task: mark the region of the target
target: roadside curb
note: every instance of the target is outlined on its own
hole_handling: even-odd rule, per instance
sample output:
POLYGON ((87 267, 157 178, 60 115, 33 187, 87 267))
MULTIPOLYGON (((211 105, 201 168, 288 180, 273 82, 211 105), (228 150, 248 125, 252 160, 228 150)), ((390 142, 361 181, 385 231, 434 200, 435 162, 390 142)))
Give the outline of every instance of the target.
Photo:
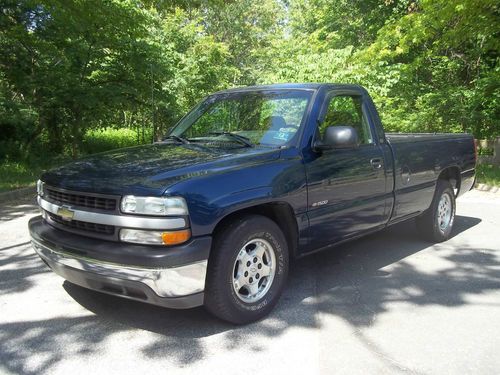
POLYGON ((480 184, 476 184, 475 189, 480 191, 484 191, 493 193, 500 194, 500 187, 487 185, 486 184, 478 183, 480 184))
POLYGON ((29 196, 30 194, 35 195, 36 193, 36 187, 26 187, 28 188, 23 188, 5 192, 1 193, 0 194, 0 203, 6 203, 29 196))

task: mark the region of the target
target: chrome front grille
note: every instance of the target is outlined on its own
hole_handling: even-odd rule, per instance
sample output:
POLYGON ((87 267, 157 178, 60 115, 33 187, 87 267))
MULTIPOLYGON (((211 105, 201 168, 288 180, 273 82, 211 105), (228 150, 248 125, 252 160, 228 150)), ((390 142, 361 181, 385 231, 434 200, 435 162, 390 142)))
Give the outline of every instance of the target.
POLYGON ((45 198, 46 198, 53 202, 64 205, 75 206, 108 211, 115 211, 117 206, 117 199, 114 198, 102 197, 73 192, 66 192, 54 189, 47 185, 44 189, 45 198))
POLYGON ((62 226, 69 228, 83 231, 87 231, 102 234, 109 235, 113 235, 115 231, 115 227, 111 225, 99 224, 74 220, 68 221, 63 219, 59 216, 51 213, 48 213, 49 218, 55 223, 62 226))
POLYGON ((45 184, 40 191, 37 200, 46 221, 51 225, 59 229, 89 237, 100 238, 113 241, 118 241, 119 228, 140 228, 146 230, 168 230, 185 228, 187 224, 186 217, 156 217, 122 214, 119 209, 120 196, 66 190, 58 187, 53 187, 45 184))

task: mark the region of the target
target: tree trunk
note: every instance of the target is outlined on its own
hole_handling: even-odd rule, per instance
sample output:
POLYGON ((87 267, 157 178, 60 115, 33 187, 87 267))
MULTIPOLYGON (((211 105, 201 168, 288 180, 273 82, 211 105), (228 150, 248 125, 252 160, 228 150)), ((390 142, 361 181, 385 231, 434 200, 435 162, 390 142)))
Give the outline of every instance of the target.
POLYGON ((53 108, 47 115, 46 117, 42 115, 40 121, 45 125, 43 126, 47 129, 49 141, 49 151, 53 153, 60 154, 62 153, 63 149, 62 135, 62 131, 58 123, 57 113, 53 108))

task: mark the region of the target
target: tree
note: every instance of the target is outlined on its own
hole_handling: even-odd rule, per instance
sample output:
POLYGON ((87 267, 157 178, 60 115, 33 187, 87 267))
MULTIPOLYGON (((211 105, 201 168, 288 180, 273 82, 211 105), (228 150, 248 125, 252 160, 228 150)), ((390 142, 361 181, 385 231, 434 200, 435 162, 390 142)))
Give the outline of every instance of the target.
POLYGON ((490 0, 440 0, 430 1, 423 1, 409 13, 381 28, 374 43, 359 54, 359 60, 375 75, 385 77, 387 73, 397 71, 397 77, 386 90, 381 101, 391 127, 398 130, 439 131, 472 131, 476 137, 492 137, 500 134, 498 123, 499 116, 500 82, 498 59, 500 22, 498 3, 490 0))
POLYGON ((147 60, 153 55, 146 26, 150 20, 147 13, 132 1, 104 2, 98 0, 88 1, 67 1, 47 0, 40 2, 11 2, 2 12, 2 34, 1 45, 4 52, 0 60, 0 65, 11 88, 23 99, 27 106, 34 108, 37 114, 37 131, 32 135, 36 136, 46 131, 51 149, 61 153, 65 143, 70 143, 73 155, 77 153, 84 131, 100 119, 105 118, 110 108, 116 109, 130 106, 133 102, 143 100, 144 84, 148 75, 147 60))

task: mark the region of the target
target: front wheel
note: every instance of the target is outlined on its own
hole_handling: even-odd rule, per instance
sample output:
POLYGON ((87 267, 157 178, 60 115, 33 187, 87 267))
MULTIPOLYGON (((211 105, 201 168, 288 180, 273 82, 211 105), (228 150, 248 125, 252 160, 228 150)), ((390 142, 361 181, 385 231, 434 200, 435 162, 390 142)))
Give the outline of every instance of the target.
POLYGON ((205 307, 214 315, 224 320, 237 324, 243 324, 258 320, 268 314, 276 304, 284 287, 287 276, 289 259, 287 243, 282 232, 276 223, 266 217, 258 215, 250 215, 238 219, 225 227, 215 238, 212 253, 209 260, 205 296, 205 307))
POLYGON ((435 195, 429 209, 421 216, 417 218, 417 226, 419 230, 427 240, 434 242, 441 242, 446 241, 450 237, 453 227, 456 209, 454 192, 449 181, 439 179, 437 183, 435 195))

